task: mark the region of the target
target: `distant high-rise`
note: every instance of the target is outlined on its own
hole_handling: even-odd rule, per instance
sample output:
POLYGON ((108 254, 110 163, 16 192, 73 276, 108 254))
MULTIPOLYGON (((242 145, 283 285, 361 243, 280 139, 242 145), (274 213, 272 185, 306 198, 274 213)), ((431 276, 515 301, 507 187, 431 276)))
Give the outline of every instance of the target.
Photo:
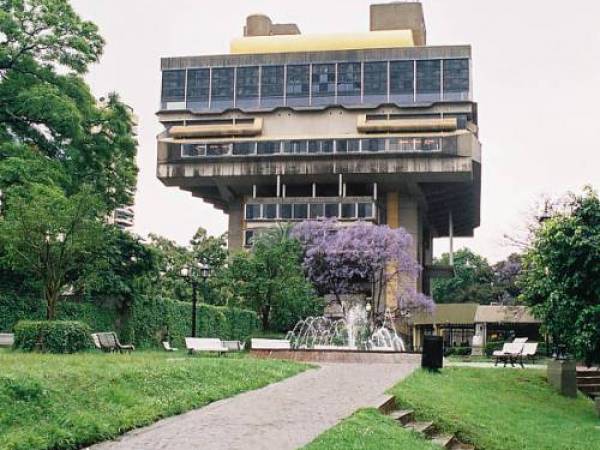
POLYGON ((415 2, 400 2, 370 6, 370 32, 332 35, 302 35, 296 24, 276 24, 264 15, 249 16, 242 37, 232 40, 230 55, 162 58, 162 98, 158 116, 165 129, 158 137, 158 176, 166 186, 179 186, 229 214, 229 247, 235 249, 250 245, 255 234, 279 221, 301 221, 309 218, 336 217, 342 222, 360 220, 404 228, 414 237, 413 254, 425 269, 415 288, 428 291, 433 237, 471 237, 480 220, 481 157, 478 136, 477 104, 472 99, 471 46, 427 46, 422 4, 415 2))

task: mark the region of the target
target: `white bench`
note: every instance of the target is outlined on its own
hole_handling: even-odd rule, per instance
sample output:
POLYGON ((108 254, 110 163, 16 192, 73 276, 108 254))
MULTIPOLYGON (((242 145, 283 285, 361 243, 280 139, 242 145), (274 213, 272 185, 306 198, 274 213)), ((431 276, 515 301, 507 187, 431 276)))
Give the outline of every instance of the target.
POLYGON ((240 341, 222 341, 224 347, 225 347, 229 350, 227 351, 232 351, 236 352, 243 351, 245 347, 245 343, 240 341))
POLYGON ((261 349, 265 350, 278 349, 284 349, 288 350, 291 349, 290 341, 286 340, 272 339, 252 338, 251 343, 251 349, 261 349))
POLYGON ((186 347, 190 353, 205 352, 214 352, 220 355, 224 353, 228 352, 228 348, 224 346, 222 340, 215 338, 196 338, 186 337, 185 339, 186 347))
POLYGON ((13 346, 14 342, 14 334, 8 333, 0 333, 0 347, 9 347, 13 346))

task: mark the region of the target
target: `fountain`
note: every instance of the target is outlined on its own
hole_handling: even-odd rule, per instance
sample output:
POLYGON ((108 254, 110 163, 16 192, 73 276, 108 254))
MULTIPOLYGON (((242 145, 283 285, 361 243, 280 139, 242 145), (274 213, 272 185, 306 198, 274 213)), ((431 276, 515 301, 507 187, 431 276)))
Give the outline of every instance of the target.
POLYGON ((344 317, 339 319, 332 319, 324 316, 310 317, 299 321, 287 335, 286 340, 290 342, 290 348, 298 350, 331 350, 405 352, 406 348, 402 339, 397 333, 391 312, 386 309, 382 323, 377 326, 373 325, 369 319, 369 311, 363 304, 355 304, 351 306, 343 305, 344 317))

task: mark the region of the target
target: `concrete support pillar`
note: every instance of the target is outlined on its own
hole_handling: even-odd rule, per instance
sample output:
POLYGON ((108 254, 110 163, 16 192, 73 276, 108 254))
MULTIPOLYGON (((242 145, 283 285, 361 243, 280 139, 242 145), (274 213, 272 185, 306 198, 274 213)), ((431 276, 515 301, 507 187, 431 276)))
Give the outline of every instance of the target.
MULTIPOLYGON (((402 227, 411 237, 413 242, 410 249, 411 256, 420 263, 422 263, 422 248, 423 228, 417 201, 413 198, 402 195, 397 192, 388 192, 386 201, 387 219, 387 224, 392 228, 398 228, 402 227)), ((390 282, 386 294, 386 306, 390 308, 395 308, 396 306, 394 293, 397 286, 390 282)), ((420 292, 422 290, 421 279, 413 280, 403 277, 398 282, 409 288, 415 289, 420 292)))
POLYGON ((241 250, 243 247, 243 204, 241 199, 235 199, 230 202, 228 212, 229 212, 228 237, 228 247, 230 251, 235 252, 241 250))

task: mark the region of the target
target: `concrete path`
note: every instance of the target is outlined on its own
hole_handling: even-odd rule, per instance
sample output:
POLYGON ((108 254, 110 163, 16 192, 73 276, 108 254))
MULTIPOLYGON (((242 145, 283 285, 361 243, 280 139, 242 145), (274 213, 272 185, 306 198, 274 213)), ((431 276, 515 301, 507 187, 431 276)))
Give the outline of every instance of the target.
POLYGON ((412 372, 418 365, 418 358, 410 358, 404 364, 323 364, 317 369, 309 370, 289 379, 227 399, 213 403, 203 408, 160 421, 150 426, 133 431, 114 441, 110 441, 91 447, 92 450, 150 450, 167 449, 188 450, 195 449, 210 450, 214 449, 275 450, 295 449, 304 446, 324 431, 362 407, 374 406, 379 395, 412 372))

